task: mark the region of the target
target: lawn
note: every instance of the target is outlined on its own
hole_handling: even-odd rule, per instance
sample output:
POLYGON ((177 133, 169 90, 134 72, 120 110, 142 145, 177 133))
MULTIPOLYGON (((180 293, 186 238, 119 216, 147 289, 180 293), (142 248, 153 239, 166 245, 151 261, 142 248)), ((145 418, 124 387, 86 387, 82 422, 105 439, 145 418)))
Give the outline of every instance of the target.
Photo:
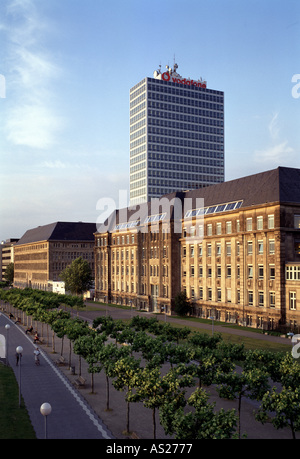
POLYGON ((19 398, 18 385, 13 371, 10 367, 0 364, 0 433, 0 439, 35 439, 36 436, 29 417, 27 410, 22 400, 21 407, 19 407, 19 398))
MULTIPOLYGON (((222 338, 225 342, 230 342, 234 344, 244 344, 245 348, 251 350, 255 349, 266 350, 276 352, 291 352, 291 343, 288 339, 286 342, 278 343, 273 341, 269 341, 257 338, 257 334, 262 334, 262 330, 249 327, 238 327, 240 326, 215 321, 215 326, 218 325, 225 329, 221 332, 222 338), (241 330, 245 330, 253 333, 253 337, 249 337, 239 334, 231 333, 230 328, 241 330)), ((167 320, 173 327, 181 327, 185 326, 191 329, 192 332, 197 332, 211 334, 211 330, 205 328, 201 328, 201 323, 206 324, 211 324, 211 320, 192 317, 186 317, 172 316, 167 318, 167 320), (184 321, 186 325, 181 325, 172 320, 177 318, 184 321), (198 326, 194 324, 198 322, 198 326)), ((87 303, 86 311, 103 311, 106 307, 106 303, 93 302, 95 303, 87 303)), ((110 304, 108 306, 117 308, 130 310, 130 306, 110 304)), ((159 319, 164 320, 164 315, 158 315, 159 319)), ((123 319, 126 323, 130 321, 130 319, 123 319)))

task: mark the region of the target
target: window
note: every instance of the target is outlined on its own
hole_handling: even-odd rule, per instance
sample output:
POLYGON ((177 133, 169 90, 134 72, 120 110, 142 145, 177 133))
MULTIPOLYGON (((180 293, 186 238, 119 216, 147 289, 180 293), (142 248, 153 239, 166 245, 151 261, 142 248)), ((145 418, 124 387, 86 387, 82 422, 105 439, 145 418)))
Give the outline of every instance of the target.
POLYGON ((248 255, 252 255, 253 247, 252 241, 248 241, 247 246, 247 253, 248 255))
POLYGON ((263 254, 263 241, 258 241, 258 254, 261 255, 263 254))
POLYGON ((232 223, 231 221, 227 221, 226 224, 226 234, 231 234, 232 230, 232 223))
POLYGON ((221 267, 219 264, 217 267, 217 277, 220 278, 221 278, 221 267))
POLYGON ((294 215, 294 228, 299 229, 300 229, 300 215, 294 215))
POLYGON ((208 288, 207 293, 207 298, 208 300, 212 300, 212 289, 210 288, 208 288))
POLYGON ((300 265, 295 265, 297 266, 286 266, 286 280, 300 280, 300 265))
POLYGON ((274 215, 272 214, 273 215, 268 215, 268 229, 274 229, 274 215))
POLYGON ((198 234, 199 238, 203 238, 204 234, 203 224, 200 224, 198 227, 198 234))
POLYGON ((257 230, 263 230, 263 216, 258 216, 257 219, 257 230))
POLYGON ((200 258, 202 255, 202 244, 199 244, 198 247, 198 254, 200 258))
POLYGON ((212 235, 212 224, 207 224, 207 235, 210 236, 212 235))
POLYGON ((231 290, 229 287, 227 290, 227 302, 231 303, 231 290))
POLYGON ((270 239, 269 242, 269 255, 271 255, 275 254, 275 241, 274 239, 270 239))
POLYGON ((270 265, 269 268, 269 276, 270 280, 274 280, 275 278, 275 267, 274 265, 270 265))
POLYGON ((217 301, 220 302, 221 302, 221 290, 219 287, 217 290, 217 301))
POLYGON ((246 221, 246 230, 248 231, 252 231, 252 218, 247 218, 246 221))
POLYGON ((252 265, 248 265, 248 278, 253 278, 253 267, 252 265))
POLYGON ((190 273, 191 277, 194 277, 194 265, 191 265, 190 269, 190 273))
POLYGON ((296 310, 296 292, 289 292, 289 309, 292 310, 296 310))
POLYGON ((221 222, 217 222, 216 227, 216 234, 219 235, 221 234, 222 227, 221 222))
POLYGON ((203 299, 203 288, 201 287, 199 287, 199 299, 203 299))
POLYGON ((231 265, 227 265, 227 278, 231 278, 231 265))
POLYGON ((190 248, 190 257, 193 258, 194 256, 194 245, 191 245, 190 248))
POLYGON ((226 254, 227 256, 231 256, 231 243, 226 243, 226 254))
POLYGON ((263 279, 264 275, 264 269, 263 265, 259 265, 258 268, 258 275, 259 279, 263 279))
POLYGON ((264 293, 263 291, 259 291, 258 294, 259 302, 259 306, 262 307, 264 306, 264 293))
POLYGON ((275 292, 269 292, 269 304, 270 308, 275 308, 275 292))
POLYGON ((203 276, 203 266, 201 265, 199 265, 199 277, 202 278, 203 276))
POLYGON ((217 243, 216 246, 216 256, 221 256, 221 243, 217 243))
POLYGON ((207 277, 210 278, 212 277, 212 269, 210 265, 208 266, 207 267, 207 277))
POLYGON ((211 244, 207 244, 207 256, 210 257, 211 255, 211 244))

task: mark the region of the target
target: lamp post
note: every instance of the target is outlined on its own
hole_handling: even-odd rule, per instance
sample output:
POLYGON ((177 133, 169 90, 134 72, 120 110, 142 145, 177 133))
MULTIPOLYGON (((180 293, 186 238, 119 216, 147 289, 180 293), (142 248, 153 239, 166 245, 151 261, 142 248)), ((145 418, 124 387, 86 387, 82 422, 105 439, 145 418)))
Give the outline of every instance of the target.
POLYGON ((22 346, 18 346, 16 349, 17 354, 18 352, 19 358, 19 408, 21 405, 21 362, 23 349, 22 346))
POLYGON ((41 405, 40 410, 41 413, 44 417, 45 421, 45 439, 47 439, 47 416, 51 413, 52 409, 51 405, 48 403, 46 402, 41 405))
POLYGON ((7 324, 6 323, 5 328, 7 332, 6 343, 6 365, 8 365, 8 346, 9 332, 10 326, 11 325, 7 324))
POLYGON ((212 336, 214 336, 214 320, 215 318, 213 314, 210 314, 212 315, 208 318, 212 320, 212 336))

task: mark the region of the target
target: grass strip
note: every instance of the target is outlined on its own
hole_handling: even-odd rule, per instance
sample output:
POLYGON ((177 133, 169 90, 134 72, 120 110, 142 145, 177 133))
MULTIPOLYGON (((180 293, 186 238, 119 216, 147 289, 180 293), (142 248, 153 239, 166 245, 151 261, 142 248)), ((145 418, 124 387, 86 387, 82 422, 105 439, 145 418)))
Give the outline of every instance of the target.
POLYGON ((19 407, 19 391, 17 382, 13 371, 10 367, 0 364, 0 439, 35 439, 36 436, 29 417, 27 410, 22 400, 21 407, 19 407))

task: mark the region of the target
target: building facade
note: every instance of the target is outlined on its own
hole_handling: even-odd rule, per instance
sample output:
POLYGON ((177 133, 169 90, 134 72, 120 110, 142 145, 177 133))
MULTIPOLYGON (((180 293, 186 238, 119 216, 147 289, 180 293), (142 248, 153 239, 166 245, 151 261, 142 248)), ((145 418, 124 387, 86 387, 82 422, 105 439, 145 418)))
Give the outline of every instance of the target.
POLYGON ((192 315, 230 322, 257 328, 272 329, 287 327, 297 331, 300 323, 300 169, 278 168, 273 170, 197 190, 171 194, 164 198, 170 205, 170 211, 153 212, 150 202, 136 210, 130 208, 117 212, 95 235, 96 285, 96 296, 99 300, 132 305, 137 308, 151 311, 172 313, 174 309, 174 297, 181 291, 185 291, 192 304, 192 315), (178 211, 175 219, 174 206, 175 199, 181 212, 178 232, 178 211))
POLYGON ((174 231, 174 221, 167 218, 167 212, 151 213, 150 203, 140 205, 137 213, 129 208, 117 213, 111 221, 99 232, 95 234, 95 297, 101 301, 130 305, 139 309, 171 313, 172 301, 177 293, 180 280, 180 254, 179 241, 181 234, 174 231))
POLYGON ((10 263, 14 263, 14 246, 18 240, 19 239, 13 238, 3 241, 0 245, 0 267, 1 265, 0 274, 1 278, 0 279, 1 281, 5 280, 5 272, 7 267, 10 263))
POLYGON ((96 230, 96 224, 79 222, 57 222, 51 224, 38 227, 27 231, 18 242, 15 246, 15 259, 14 282, 14 287, 24 288, 28 287, 36 289, 47 290, 53 290, 53 285, 60 281, 60 273, 77 258, 81 257, 88 262, 94 274, 94 234, 96 230))
POLYGON ((177 72, 177 64, 174 64, 174 69, 169 68, 163 73, 159 70, 154 72, 154 77, 144 79, 130 90, 130 203, 135 204, 149 201, 153 197, 158 197, 179 190, 193 189, 222 182, 224 181, 224 92, 208 89, 205 81, 200 80, 196 81, 183 78, 177 72))

